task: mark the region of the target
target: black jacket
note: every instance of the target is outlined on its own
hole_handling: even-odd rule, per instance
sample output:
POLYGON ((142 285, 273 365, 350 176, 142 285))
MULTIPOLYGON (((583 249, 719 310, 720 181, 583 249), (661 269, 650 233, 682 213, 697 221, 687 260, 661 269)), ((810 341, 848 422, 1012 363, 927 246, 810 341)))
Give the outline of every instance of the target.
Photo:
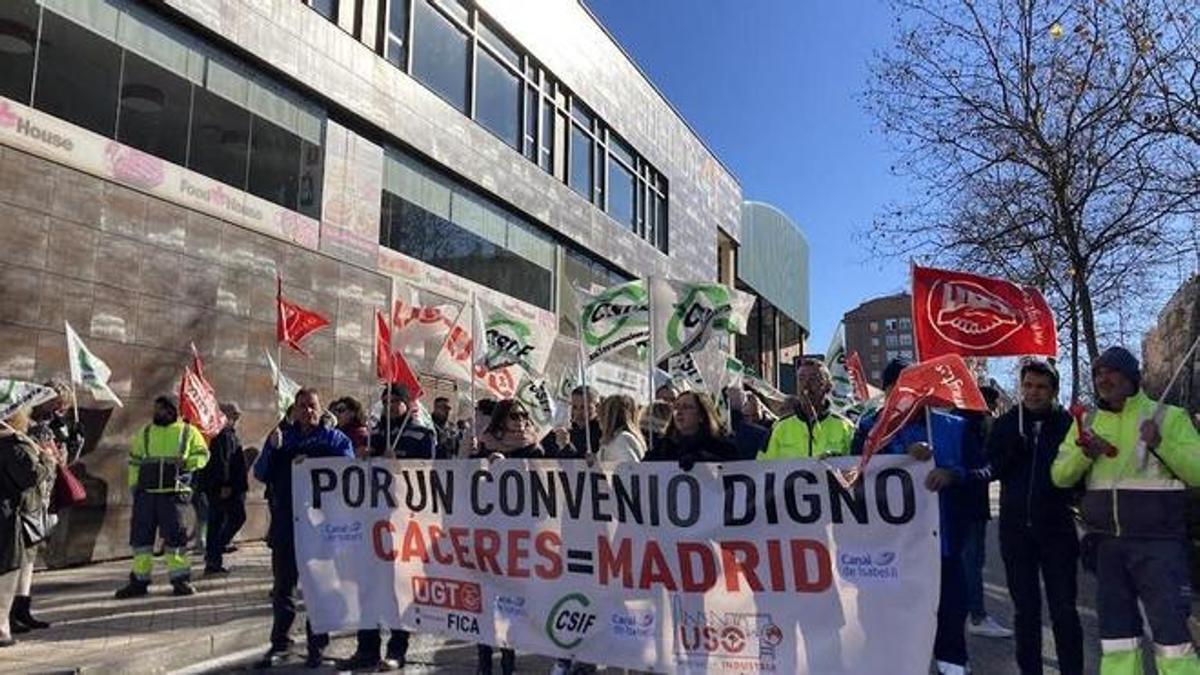
POLYGON ((396 459, 449 459, 442 448, 438 446, 436 434, 432 429, 422 426, 415 417, 409 416, 406 423, 404 417, 392 419, 390 427, 390 444, 388 440, 388 427, 385 419, 381 419, 370 433, 370 457, 383 457, 390 445, 394 450, 396 459))
POLYGON ((671 461, 678 462, 686 470, 697 462, 730 462, 742 459, 741 454, 733 441, 726 436, 712 437, 675 435, 664 438, 648 451, 642 461, 671 461))
POLYGON ((210 442, 210 458, 208 463, 197 475, 198 487, 207 493, 215 494, 225 487, 232 488, 234 493, 243 494, 248 491, 248 469, 243 449, 235 430, 225 427, 210 442))
MULTIPOLYGON (((569 433, 570 437, 570 444, 564 448, 559 448, 553 432, 549 433, 542 439, 541 444, 547 458, 564 459, 582 459, 587 452, 588 440, 585 436, 583 428, 572 423, 569 433)), ((591 448, 593 453, 598 453, 600 448, 601 430, 598 420, 592 420, 589 424, 589 430, 591 438, 591 448)))
POLYGON ((1050 468, 1072 423, 1071 414, 1056 406, 1048 412, 1036 413, 1026 410, 1024 416, 1024 438, 1020 433, 1018 425, 1018 410, 1014 408, 995 420, 987 443, 987 454, 993 478, 1001 482, 1000 527, 1028 528, 1047 533, 1074 533, 1073 517, 1070 508, 1077 495, 1076 490, 1056 488, 1051 481, 1050 468))

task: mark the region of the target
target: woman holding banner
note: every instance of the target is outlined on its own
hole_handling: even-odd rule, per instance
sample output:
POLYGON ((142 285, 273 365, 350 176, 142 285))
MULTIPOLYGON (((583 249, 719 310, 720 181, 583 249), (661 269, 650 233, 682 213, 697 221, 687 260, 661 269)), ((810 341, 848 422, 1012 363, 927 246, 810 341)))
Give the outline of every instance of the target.
MULTIPOLYGON (((521 402, 514 399, 505 399, 495 403, 490 421, 478 440, 475 458, 488 458, 492 462, 507 458, 516 459, 542 458, 544 454, 531 421, 529 412, 521 402)), ((477 673, 481 675, 492 675, 493 649, 491 645, 479 644, 477 648, 478 658, 477 673)), ((511 649, 501 648, 501 674, 512 675, 515 671, 515 652, 511 649)))

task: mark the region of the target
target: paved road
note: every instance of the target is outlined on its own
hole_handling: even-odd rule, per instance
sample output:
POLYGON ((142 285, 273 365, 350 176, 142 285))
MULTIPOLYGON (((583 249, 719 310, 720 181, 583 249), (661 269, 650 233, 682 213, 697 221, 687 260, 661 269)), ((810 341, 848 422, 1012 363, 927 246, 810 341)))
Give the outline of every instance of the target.
MULTIPOLYGON (((474 645, 436 639, 426 636, 415 636, 410 649, 410 663, 404 673, 474 673, 476 654, 474 645)), ((1013 644, 1011 639, 969 637, 972 672, 976 675, 1019 675, 1013 659, 1013 644)), ((1012 609, 1006 588, 1002 564, 999 558, 995 527, 993 522, 989 528, 988 560, 985 570, 985 600, 988 610, 1005 625, 1011 626, 1012 609)), ((1081 573, 1080 604, 1086 644, 1086 672, 1098 672, 1098 639, 1096 617, 1093 607, 1094 579, 1081 573)), ((261 655, 261 650, 244 652, 222 661, 199 665, 185 674, 209 672, 251 672, 255 662, 261 655)), ((548 673, 553 663, 551 659, 535 656, 519 656, 518 671, 522 673, 548 673)), ((1044 642, 1046 674, 1058 673, 1054 656, 1053 641, 1047 617, 1044 642)), ((337 657, 346 657, 353 651, 354 641, 352 635, 334 640, 329 653, 337 657)), ((318 672, 337 672, 332 666, 316 671, 304 669, 298 655, 296 665, 276 669, 272 672, 297 675, 318 672)))

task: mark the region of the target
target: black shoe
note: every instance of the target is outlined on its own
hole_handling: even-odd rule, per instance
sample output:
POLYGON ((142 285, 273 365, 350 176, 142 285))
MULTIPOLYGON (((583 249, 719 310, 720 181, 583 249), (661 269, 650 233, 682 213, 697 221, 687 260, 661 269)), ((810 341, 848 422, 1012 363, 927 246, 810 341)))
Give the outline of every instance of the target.
POLYGON ((379 669, 382 663, 378 655, 374 654, 356 651, 349 658, 337 660, 336 665, 339 670, 356 671, 363 671, 368 670, 373 671, 379 669))
POLYGON ((115 599, 127 599, 146 596, 148 593, 149 582, 136 579, 131 576, 128 584, 115 592, 115 599))
POLYGON ((19 642, 15 639, 11 637, 7 639, 0 639, 0 648, 10 647, 15 645, 19 642))
POLYGON ((239 549, 239 547, 231 544, 226 546, 224 550, 226 554, 237 552, 239 549))
POLYGON ((14 619, 10 615, 10 630, 13 635, 25 634, 31 632, 32 628, 14 619))
POLYGON ((203 574, 205 577, 220 576, 224 576, 230 574, 230 569, 223 567, 205 567, 203 574))
POLYGON ((326 660, 322 653, 318 651, 309 650, 305 660, 305 667, 311 669, 319 668, 324 664, 326 660))
POLYGON ((44 629, 50 627, 49 623, 38 620, 31 615, 31 596, 15 596, 10 614, 10 623, 14 625, 14 630, 17 623, 23 627, 29 629, 44 629))
POLYGON ((386 656, 381 662, 381 670, 396 670, 403 669, 406 665, 406 653, 389 651, 386 656))
POLYGON ((194 586, 186 579, 180 579, 171 582, 173 589, 173 595, 178 596, 190 596, 196 593, 194 586))
POLYGON ((288 660, 289 654, 289 647, 286 643, 285 645, 272 645, 267 652, 255 666, 258 669, 267 669, 277 667, 283 665, 288 660))

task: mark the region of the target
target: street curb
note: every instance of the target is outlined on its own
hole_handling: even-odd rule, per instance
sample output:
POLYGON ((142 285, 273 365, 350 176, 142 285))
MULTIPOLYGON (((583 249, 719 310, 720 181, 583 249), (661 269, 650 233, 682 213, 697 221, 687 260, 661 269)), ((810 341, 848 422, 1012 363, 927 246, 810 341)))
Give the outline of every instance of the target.
POLYGON ((140 649, 135 653, 77 668, 74 672, 80 675, 96 675, 112 673, 165 673, 228 654, 260 645, 265 653, 267 646, 266 636, 270 630, 271 620, 270 615, 263 617, 254 617, 235 620, 213 628, 212 632, 202 636, 195 636, 195 629, 174 631, 162 637, 170 644, 149 649, 140 649), (177 642, 171 644, 173 638, 178 638, 177 642))

